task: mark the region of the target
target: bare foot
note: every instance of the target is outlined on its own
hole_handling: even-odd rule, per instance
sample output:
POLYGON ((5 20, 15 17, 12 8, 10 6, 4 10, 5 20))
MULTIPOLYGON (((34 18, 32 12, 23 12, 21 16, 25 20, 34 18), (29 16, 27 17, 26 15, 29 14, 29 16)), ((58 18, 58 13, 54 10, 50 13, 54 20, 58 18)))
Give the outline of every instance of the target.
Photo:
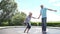
POLYGON ((28 34, 28 31, 27 32, 28 34))

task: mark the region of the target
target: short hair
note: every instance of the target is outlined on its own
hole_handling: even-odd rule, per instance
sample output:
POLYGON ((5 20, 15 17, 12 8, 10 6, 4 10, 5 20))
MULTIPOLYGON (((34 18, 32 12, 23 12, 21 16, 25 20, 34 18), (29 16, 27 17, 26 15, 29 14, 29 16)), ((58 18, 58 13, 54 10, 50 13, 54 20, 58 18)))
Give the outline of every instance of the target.
POLYGON ((42 4, 41 7, 43 6, 42 4))
POLYGON ((31 14, 33 13, 29 12, 30 15, 33 15, 31 14))

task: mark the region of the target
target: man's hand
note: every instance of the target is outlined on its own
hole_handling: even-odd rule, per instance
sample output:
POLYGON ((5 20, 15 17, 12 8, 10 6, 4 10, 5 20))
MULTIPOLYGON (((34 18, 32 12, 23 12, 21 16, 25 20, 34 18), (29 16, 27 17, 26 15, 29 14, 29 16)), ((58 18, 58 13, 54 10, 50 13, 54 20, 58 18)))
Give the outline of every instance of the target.
POLYGON ((57 10, 53 10, 56 12, 57 12, 57 10))
POLYGON ((41 15, 40 13, 39 16, 37 19, 39 19, 41 15))
POLYGON ((39 19, 41 17, 36 18, 39 19))
POLYGON ((48 10, 57 12, 57 10, 48 9, 48 10))

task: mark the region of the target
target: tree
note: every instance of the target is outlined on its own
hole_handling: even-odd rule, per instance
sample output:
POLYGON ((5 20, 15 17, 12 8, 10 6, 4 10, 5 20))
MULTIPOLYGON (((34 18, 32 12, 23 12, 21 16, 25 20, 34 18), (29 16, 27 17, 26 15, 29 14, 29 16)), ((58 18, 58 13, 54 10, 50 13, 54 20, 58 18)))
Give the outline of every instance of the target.
POLYGON ((0 17, 0 26, 1 24, 1 23, 6 21, 10 22, 11 17, 13 16, 15 11, 17 7, 17 3, 13 0, 2 0, 0 3, 0 10, 2 10, 0 17))
POLYGON ((23 12, 19 13, 21 12, 18 12, 12 17, 11 21, 11 25, 23 25, 24 20, 26 16, 27 15, 23 12))

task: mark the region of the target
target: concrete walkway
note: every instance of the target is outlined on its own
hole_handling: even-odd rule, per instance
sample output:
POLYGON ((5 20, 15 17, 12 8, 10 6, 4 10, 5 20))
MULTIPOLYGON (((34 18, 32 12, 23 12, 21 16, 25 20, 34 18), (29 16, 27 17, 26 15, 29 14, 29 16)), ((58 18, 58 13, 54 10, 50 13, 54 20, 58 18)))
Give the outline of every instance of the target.
MULTIPOLYGON (((28 34, 60 34, 60 30, 59 27, 49 27, 47 28, 47 32, 42 32, 41 27, 37 27, 36 26, 32 27, 28 34)), ((8 28, 4 27, 0 27, 0 34, 26 34, 28 33, 23 33, 23 32, 25 28, 26 27, 19 27, 15 26, 17 27, 12 27, 8 28), (2 30, 2 28, 3 28, 3 29, 2 30), (4 30, 4 28, 5 28, 5 29, 4 30)))

